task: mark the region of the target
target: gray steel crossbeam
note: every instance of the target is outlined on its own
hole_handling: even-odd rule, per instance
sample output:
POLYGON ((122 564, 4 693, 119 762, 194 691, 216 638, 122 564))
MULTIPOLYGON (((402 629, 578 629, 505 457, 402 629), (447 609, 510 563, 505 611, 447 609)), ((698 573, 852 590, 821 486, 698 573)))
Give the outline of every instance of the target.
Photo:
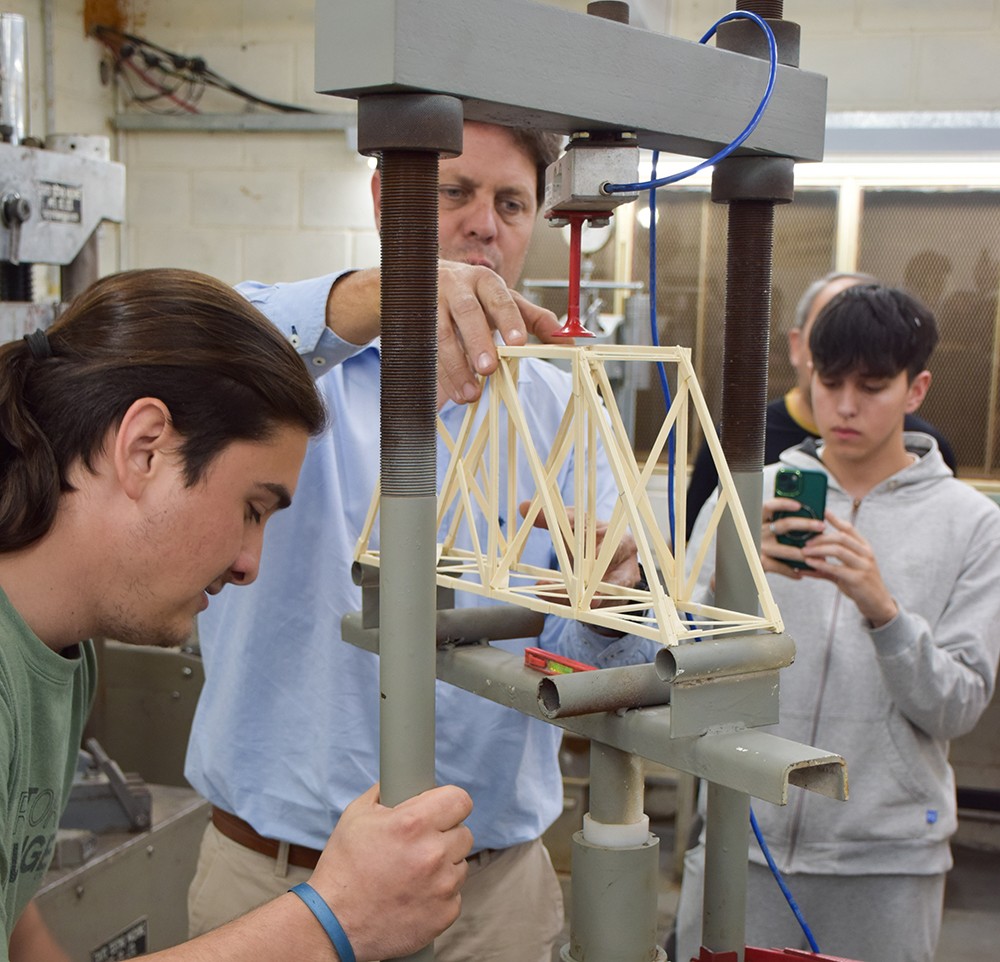
MULTIPOLYGON (((376 93, 424 92, 448 94, 463 99, 466 119, 544 128, 567 133, 580 130, 628 130, 636 132, 640 146, 691 156, 709 157, 736 137, 749 121, 767 85, 767 62, 726 50, 524 0, 316 0, 316 91, 354 98, 376 93)), ((764 153, 813 162, 823 158, 827 82, 824 76, 779 64, 772 100, 756 130, 738 153, 764 153)))

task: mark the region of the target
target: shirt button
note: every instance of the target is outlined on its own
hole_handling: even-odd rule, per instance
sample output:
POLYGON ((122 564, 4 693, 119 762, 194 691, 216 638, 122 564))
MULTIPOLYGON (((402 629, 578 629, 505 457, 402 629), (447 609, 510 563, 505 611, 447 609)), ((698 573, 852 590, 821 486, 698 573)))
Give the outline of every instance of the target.
POLYGON ((314 366, 320 367, 324 366, 327 362, 325 358, 321 356, 316 356, 311 359, 314 366))
POLYGON ((297 334, 292 334, 289 338, 289 342, 294 348, 298 348, 301 343, 301 337, 297 334))

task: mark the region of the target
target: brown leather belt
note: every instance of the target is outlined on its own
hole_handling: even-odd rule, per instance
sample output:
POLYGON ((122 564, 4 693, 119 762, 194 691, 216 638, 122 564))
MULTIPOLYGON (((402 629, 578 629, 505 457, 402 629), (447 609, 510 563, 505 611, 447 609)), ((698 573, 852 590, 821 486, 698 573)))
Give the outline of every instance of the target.
MULTIPOLYGON (((266 838, 258 834, 248 822, 213 805, 211 815, 213 824, 220 833, 236 843, 261 854, 277 859, 281 843, 277 840, 266 838)), ((308 869, 314 869, 322 852, 305 846, 289 843, 288 848, 288 864, 308 869)))
MULTIPOLYGON (((211 812, 212 823, 221 834, 233 841, 253 851, 275 859, 279 857, 280 841, 264 837, 257 833, 250 824, 235 815, 213 806, 211 812)), ((288 864, 307 869, 314 869, 321 854, 319 850, 296 844, 288 843, 288 864)), ((472 864, 479 864, 486 861, 499 850, 495 849, 482 849, 470 855, 465 860, 472 864)))

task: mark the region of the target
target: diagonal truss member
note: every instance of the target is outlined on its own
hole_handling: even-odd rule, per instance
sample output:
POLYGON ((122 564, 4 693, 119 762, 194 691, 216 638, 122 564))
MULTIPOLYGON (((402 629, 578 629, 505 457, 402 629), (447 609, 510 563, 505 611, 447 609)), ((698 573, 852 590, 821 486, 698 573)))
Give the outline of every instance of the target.
MULTIPOLYGON (((438 494, 437 584, 655 640, 667 646, 700 638, 755 631, 782 631, 781 619, 768 587, 757 551, 686 347, 572 346, 534 345, 527 347, 498 347, 500 362, 480 400, 470 405, 454 438, 438 419, 438 431, 451 455, 438 494), (650 496, 650 481, 672 430, 676 438, 676 477, 686 479, 689 413, 694 408, 720 477, 720 494, 706 535, 693 559, 687 557, 684 485, 675 485, 676 536, 673 545, 660 529, 650 496), (652 448, 641 467, 632 451, 604 364, 608 363, 660 363, 676 371, 674 396, 652 448), (758 594, 759 613, 739 612, 700 604, 691 598, 718 525, 727 514, 733 522, 758 594), (564 362, 572 371, 572 395, 546 457, 542 457, 517 392, 519 363, 524 356, 564 362), (635 538, 639 561, 647 573, 648 588, 627 588, 602 580, 610 560, 628 532, 635 538), (609 465, 619 496, 600 538, 596 506, 598 466, 602 458, 609 465), (523 549, 541 516, 549 530, 556 567, 540 567, 522 560, 523 549), (526 461, 536 488, 522 519, 515 487, 519 460, 526 461), (574 506, 565 505, 556 479, 567 465, 573 468, 574 506), (506 478, 500 478, 501 445, 505 446, 506 478), (500 518, 510 519, 505 532, 500 518)), ((359 562, 379 566, 379 552, 371 547, 380 498, 378 486, 354 555, 359 562)))

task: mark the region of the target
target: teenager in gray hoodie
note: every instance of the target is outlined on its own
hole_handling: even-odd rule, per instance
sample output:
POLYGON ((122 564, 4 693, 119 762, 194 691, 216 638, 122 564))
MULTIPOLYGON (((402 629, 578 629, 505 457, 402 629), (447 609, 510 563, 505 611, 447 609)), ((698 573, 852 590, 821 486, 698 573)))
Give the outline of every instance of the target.
MULTIPOLYGON (((780 720, 774 733, 844 755, 848 765, 851 798, 845 804, 808 792, 793 792, 786 808, 759 801, 752 806, 763 835, 822 951, 868 962, 932 962, 940 928, 945 876, 952 863, 949 840, 957 825, 954 775, 947 760, 949 740, 971 730, 992 697, 1000 651, 1000 512, 992 502, 952 476, 931 436, 903 431, 903 416, 916 412, 932 381, 926 366, 938 336, 933 314, 906 293, 877 285, 860 285, 841 292, 821 313, 809 338, 814 368, 811 397, 821 436, 782 453, 781 465, 825 473, 828 483, 826 519, 775 518, 776 512, 798 509, 797 502, 772 496, 778 464, 765 469, 761 557, 787 630, 797 643, 796 662, 782 673, 780 720), (776 537, 795 530, 815 533, 803 548, 779 543, 776 537)), ((755 840, 751 845, 747 916, 748 945, 810 948, 772 879, 755 840)), ((689 959, 699 952, 704 851, 701 844, 688 853, 678 917, 678 959, 689 959)), ((712 503, 700 513, 691 542, 702 540, 712 503)), ((708 596, 712 572, 703 573, 708 596)))

